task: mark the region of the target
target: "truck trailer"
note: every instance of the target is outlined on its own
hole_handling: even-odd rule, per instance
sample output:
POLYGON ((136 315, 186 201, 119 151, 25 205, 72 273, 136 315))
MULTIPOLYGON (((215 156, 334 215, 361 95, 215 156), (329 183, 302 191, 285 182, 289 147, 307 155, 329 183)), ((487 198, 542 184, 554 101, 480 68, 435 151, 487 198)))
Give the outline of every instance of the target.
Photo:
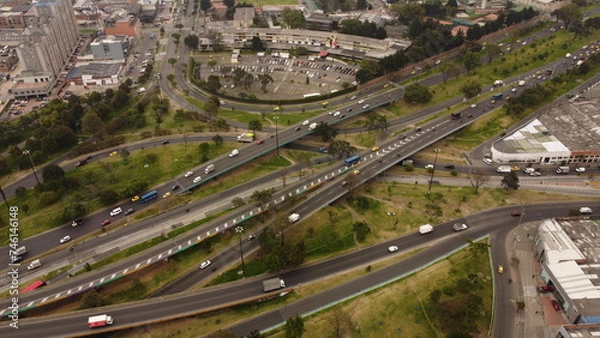
POLYGON ((499 166, 496 171, 498 172, 496 173, 501 173, 505 174, 506 173, 510 173, 511 171, 511 167, 507 165, 501 165, 503 166, 499 166))
POLYGON ((570 170, 571 169, 567 166, 560 166, 556 169, 556 173, 559 174, 568 174, 570 170))
POLYGON ((113 319, 111 316, 104 314, 105 315, 100 315, 89 317, 88 322, 88 326, 91 328, 97 327, 101 327, 114 324, 113 323, 113 319))
POLYGON ((253 133, 244 133, 237 136, 237 141, 243 143, 249 143, 253 142, 255 138, 255 134, 253 133))
POLYGON ((283 279, 279 278, 271 278, 273 279, 264 280, 263 283, 263 292, 267 292, 287 287, 283 279))

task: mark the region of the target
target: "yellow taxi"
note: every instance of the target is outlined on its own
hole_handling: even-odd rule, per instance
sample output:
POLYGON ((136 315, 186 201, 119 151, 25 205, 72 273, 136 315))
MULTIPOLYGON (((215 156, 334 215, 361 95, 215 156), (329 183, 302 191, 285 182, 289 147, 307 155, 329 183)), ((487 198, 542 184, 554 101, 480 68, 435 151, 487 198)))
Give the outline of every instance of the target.
POLYGON ((359 175, 360 174, 360 170, 354 170, 353 173, 355 175, 359 175))
POLYGON ((137 195, 131 198, 132 203, 133 202, 137 202, 136 201, 140 200, 140 197, 137 195))
POLYGON ((117 156, 118 155, 118 151, 114 151, 110 153, 109 156, 112 157, 117 156))
POLYGON ((281 110, 282 109, 278 106, 277 106, 273 108, 273 111, 277 112, 281 110))
POLYGON ((172 196, 173 195, 169 192, 167 192, 163 195, 163 199, 166 199, 172 196))
POLYGON ((498 265, 498 266, 497 270, 499 274, 503 274, 504 270, 504 269, 502 265, 498 265))
POLYGON ((374 152, 376 152, 380 149, 379 148, 378 146, 374 146, 371 150, 374 152))
POLYGON ((329 102, 327 101, 325 102, 323 102, 322 105, 323 107, 327 107, 329 104, 329 102))

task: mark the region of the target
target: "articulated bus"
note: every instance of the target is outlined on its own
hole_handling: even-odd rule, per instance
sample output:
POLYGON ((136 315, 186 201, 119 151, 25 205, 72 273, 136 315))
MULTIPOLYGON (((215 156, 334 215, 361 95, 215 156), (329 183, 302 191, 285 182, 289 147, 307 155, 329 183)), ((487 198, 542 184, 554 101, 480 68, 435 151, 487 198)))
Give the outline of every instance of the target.
POLYGON ((308 94, 304 94, 303 97, 304 98, 316 97, 322 95, 319 93, 310 93, 308 94))
POLYGON ((34 282, 34 283, 21 291, 21 293, 24 293, 32 291, 37 289, 47 284, 46 283, 46 282, 42 280, 41 280, 34 282))
POLYGON ((359 155, 355 155, 350 157, 345 160, 345 164, 346 166, 350 166, 356 164, 360 162, 360 157, 359 155))
POLYGON ((145 194, 140 197, 141 203, 145 203, 149 201, 158 197, 158 194, 156 190, 152 191, 151 191, 145 194))

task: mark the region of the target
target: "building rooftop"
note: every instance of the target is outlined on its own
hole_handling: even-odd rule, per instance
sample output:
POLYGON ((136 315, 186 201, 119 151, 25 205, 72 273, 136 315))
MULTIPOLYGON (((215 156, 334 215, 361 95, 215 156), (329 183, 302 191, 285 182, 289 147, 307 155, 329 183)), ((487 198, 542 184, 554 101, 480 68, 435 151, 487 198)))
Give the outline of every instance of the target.
POLYGON ((90 75, 96 77, 109 77, 113 75, 118 74, 122 66, 122 61, 118 61, 114 62, 89 62, 91 63, 81 65, 79 64, 69 73, 68 78, 77 78, 86 75, 90 75))

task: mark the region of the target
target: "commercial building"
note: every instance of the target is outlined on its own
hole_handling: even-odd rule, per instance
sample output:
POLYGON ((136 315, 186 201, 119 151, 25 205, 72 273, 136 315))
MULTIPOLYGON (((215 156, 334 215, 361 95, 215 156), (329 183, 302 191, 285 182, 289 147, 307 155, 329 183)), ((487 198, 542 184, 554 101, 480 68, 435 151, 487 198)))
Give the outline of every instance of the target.
POLYGON ((114 36, 110 35, 102 38, 98 38, 90 44, 91 51, 93 55, 94 60, 123 60, 127 55, 129 51, 131 43, 129 38, 125 36, 114 36))
POLYGON ((546 284, 554 287, 553 295, 571 324, 600 324, 600 262, 600 241, 599 230, 600 217, 592 216, 557 219, 549 219, 542 222, 538 229, 538 233, 536 237, 536 257, 541 267, 540 277, 546 284))
POLYGON ((573 163, 581 164, 600 163, 600 86, 593 86, 585 91, 584 95, 579 95, 569 100, 552 107, 524 126, 493 144, 491 148, 492 159, 498 163, 538 163, 551 166, 573 163))

